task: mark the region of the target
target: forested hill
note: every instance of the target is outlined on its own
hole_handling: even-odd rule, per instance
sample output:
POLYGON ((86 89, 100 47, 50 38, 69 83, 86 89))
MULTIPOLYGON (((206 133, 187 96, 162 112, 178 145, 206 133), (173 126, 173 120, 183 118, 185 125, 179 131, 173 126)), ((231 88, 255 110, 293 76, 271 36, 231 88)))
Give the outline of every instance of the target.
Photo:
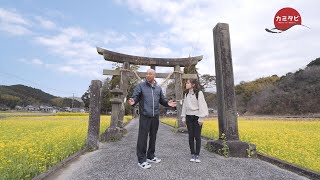
POLYGON ((39 89, 37 89, 23 85, 18 84, 20 85, 4 86, 0 86, 0 103, 6 104, 10 102, 17 102, 29 104, 39 104, 37 103, 49 104, 51 99, 55 98, 57 97, 47 93, 46 93, 39 89))
POLYGON ((238 85, 235 88, 237 99, 237 106, 240 113, 255 114, 268 114, 279 115, 292 114, 290 115, 320 113, 320 58, 317 58, 309 63, 306 67, 293 73, 288 73, 281 77, 275 75, 258 79, 250 82, 242 82, 238 85))
MULTIPOLYGON (((39 89, 34 88, 19 84, 20 85, 16 85, 8 86, 0 85, 0 108, 3 107, 7 107, 12 109, 17 105, 21 106, 34 105, 46 105, 62 107, 71 107, 72 102, 72 98, 65 98, 57 97, 53 95, 47 93, 39 89)), ((77 101, 79 100, 74 100, 74 107, 81 107, 82 102, 77 101)))

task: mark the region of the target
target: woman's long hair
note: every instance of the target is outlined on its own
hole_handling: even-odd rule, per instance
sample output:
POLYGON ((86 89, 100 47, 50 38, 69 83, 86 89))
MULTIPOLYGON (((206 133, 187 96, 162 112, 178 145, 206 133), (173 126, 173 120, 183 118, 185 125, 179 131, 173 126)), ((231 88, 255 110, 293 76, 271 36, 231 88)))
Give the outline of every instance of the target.
MULTIPOLYGON (((192 87, 194 84, 193 90, 196 95, 197 99, 198 98, 198 94, 201 89, 199 82, 197 79, 189 79, 185 82, 189 81, 191 84, 192 87)), ((186 95, 188 95, 189 91, 189 89, 186 89, 185 92, 186 95)))

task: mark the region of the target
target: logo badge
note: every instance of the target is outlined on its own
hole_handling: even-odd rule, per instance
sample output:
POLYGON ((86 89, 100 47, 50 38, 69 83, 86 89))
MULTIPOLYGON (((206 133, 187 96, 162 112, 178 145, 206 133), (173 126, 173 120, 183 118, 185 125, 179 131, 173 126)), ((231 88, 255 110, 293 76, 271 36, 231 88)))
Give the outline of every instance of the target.
POLYGON ((265 30, 270 33, 281 33, 287 30, 296 25, 301 25, 306 27, 310 29, 310 28, 304 25, 302 25, 302 18, 298 11, 292 8, 288 7, 280 9, 275 15, 274 18, 274 22, 275 28, 269 29, 266 28, 265 30))

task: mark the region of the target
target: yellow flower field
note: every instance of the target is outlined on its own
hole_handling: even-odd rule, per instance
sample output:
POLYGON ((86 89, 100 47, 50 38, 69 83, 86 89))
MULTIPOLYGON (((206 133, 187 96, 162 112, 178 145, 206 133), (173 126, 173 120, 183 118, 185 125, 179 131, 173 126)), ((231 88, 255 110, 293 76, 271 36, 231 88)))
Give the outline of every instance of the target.
MULTIPOLYGON (((0 179, 30 179, 51 167, 62 160, 80 150, 85 146, 88 127, 88 116, 41 116, 39 117, 8 117, 0 120, 0 179)), ((101 116, 100 133, 101 133, 110 125, 110 116, 101 116)), ((127 122, 130 117, 126 117, 124 122, 127 122)))
MULTIPOLYGON (((302 121, 266 120, 246 120, 239 118, 239 132, 241 140, 255 144, 259 152, 266 154, 297 165, 320 172, 320 120, 312 121, 302 121)), ((218 123, 217 119, 210 119, 204 122, 202 132, 202 136, 218 139, 218 128, 218 123)), ((176 125, 175 119, 162 119, 161 122, 174 126, 176 125)))

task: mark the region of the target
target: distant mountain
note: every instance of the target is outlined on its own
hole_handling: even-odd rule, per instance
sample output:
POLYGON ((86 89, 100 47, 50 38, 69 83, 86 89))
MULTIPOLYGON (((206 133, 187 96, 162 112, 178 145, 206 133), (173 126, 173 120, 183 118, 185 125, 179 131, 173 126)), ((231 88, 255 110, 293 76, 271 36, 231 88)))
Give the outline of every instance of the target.
POLYGON ((46 93, 39 89, 34 88, 19 84, 18 85, 6 86, 0 86, 0 100, 5 101, 15 101, 19 102, 23 104, 25 103, 30 104, 42 104, 40 103, 46 104, 50 104, 50 100, 57 97, 50 94, 46 93))
POLYGON ((300 69, 293 73, 290 72, 281 77, 275 75, 248 82, 242 82, 235 87, 237 98, 237 108, 240 113, 255 114, 291 115, 308 114, 315 114, 320 113, 320 72, 320 58, 318 58, 310 62, 304 69, 300 69))
MULTIPOLYGON (((47 105, 65 107, 65 106, 70 107, 72 106, 72 97, 70 98, 63 98, 55 96, 38 89, 23 85, 20 84, 16 85, 8 86, 0 85, 0 107, 6 107, 13 108, 17 105, 23 106, 30 105, 47 105)), ((81 107, 82 103, 82 101, 80 102, 76 97, 73 103, 75 108, 76 107, 81 107)))

